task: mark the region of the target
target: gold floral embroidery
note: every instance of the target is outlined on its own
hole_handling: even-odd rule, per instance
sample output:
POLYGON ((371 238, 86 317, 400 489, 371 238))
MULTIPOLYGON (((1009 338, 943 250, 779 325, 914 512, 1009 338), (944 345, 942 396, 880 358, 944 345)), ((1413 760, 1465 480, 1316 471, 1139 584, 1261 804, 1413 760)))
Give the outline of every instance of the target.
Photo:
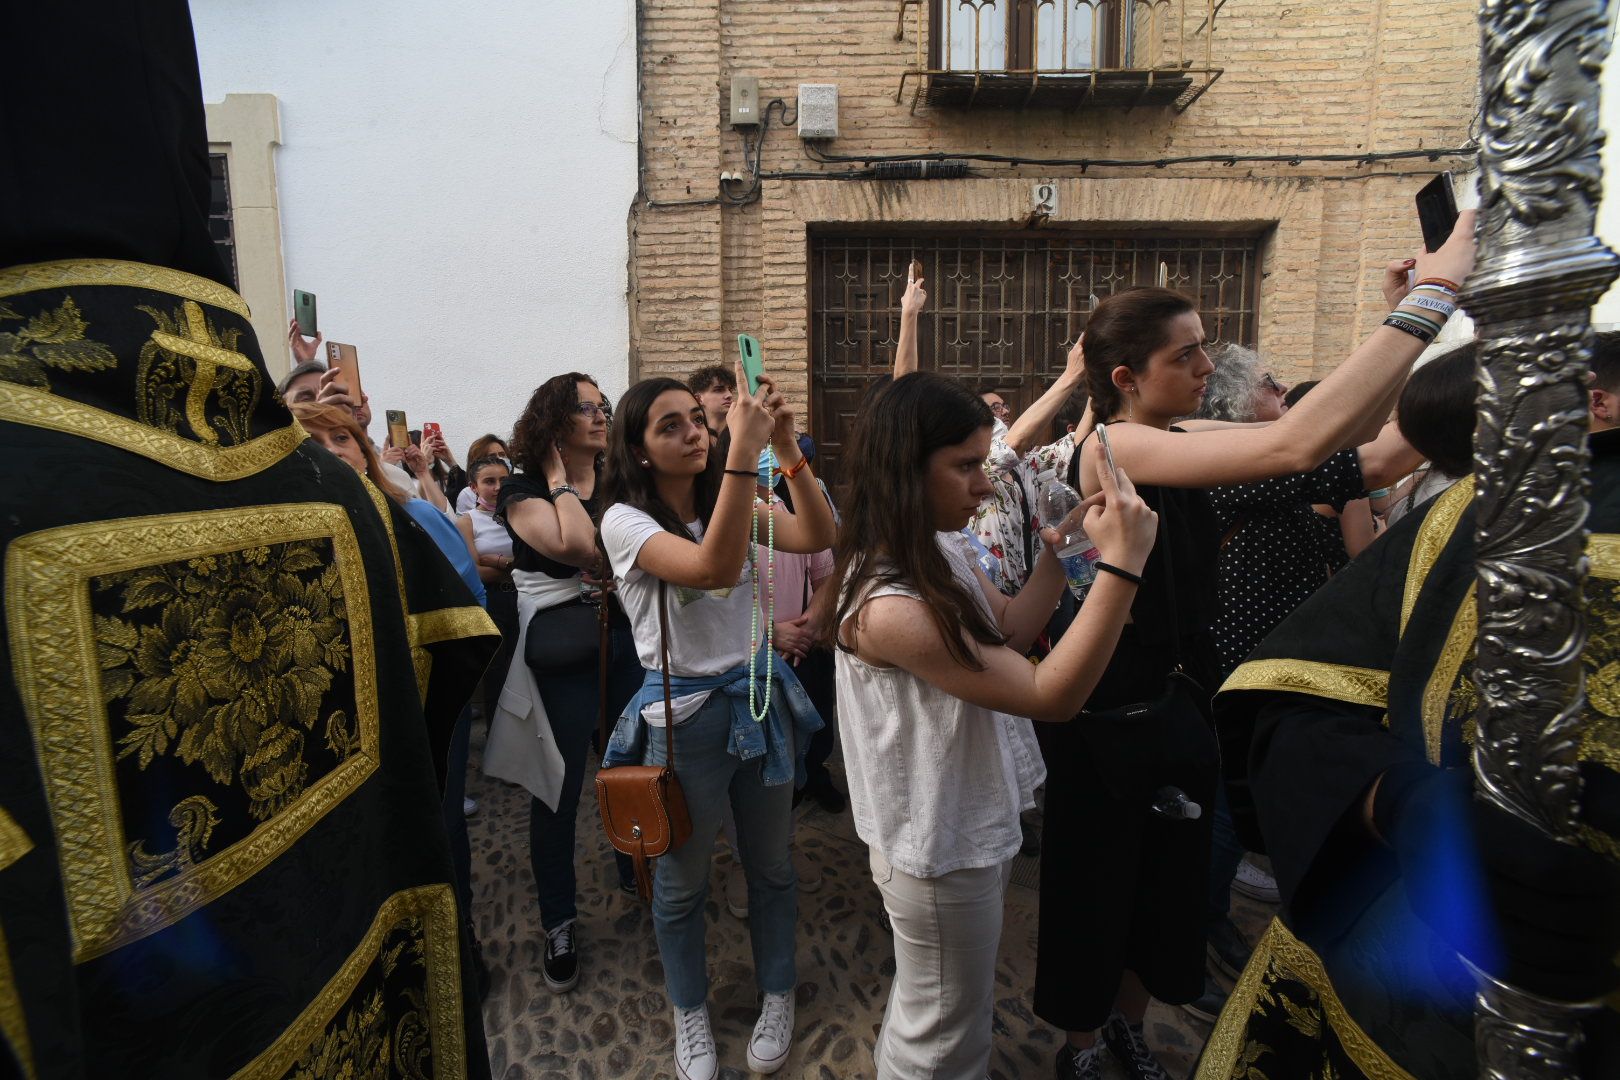
POLYGON ((12 644, 13 675, 32 731, 55 827, 76 957, 79 963, 167 926, 230 890, 276 858, 375 771, 378 760, 377 686, 366 571, 344 507, 306 503, 99 522, 27 534, 7 549, 5 606, 12 644), (178 781, 209 803, 153 806, 178 781), (149 824, 166 816, 175 831, 153 836, 149 824), (331 682, 346 665, 343 684, 331 682))
POLYGON ((228 785, 240 780, 251 800, 250 813, 257 821, 267 820, 303 791, 308 770, 303 758, 303 735, 320 721, 320 702, 349 663, 343 584, 336 563, 328 563, 328 544, 305 541, 210 554, 185 561, 143 567, 91 579, 94 589, 115 592, 123 614, 159 609, 160 621, 141 625, 115 615, 96 615, 95 628, 104 700, 127 700, 129 730, 119 738, 118 760, 135 755, 144 771, 156 757, 171 753, 186 763, 201 763, 215 782, 228 785))
POLYGON ((235 327, 215 329, 198 303, 187 299, 173 316, 144 304, 137 307, 153 319, 157 327, 140 351, 136 395, 138 419, 161 430, 176 434, 183 415, 194 438, 211 446, 224 441, 233 446, 249 441, 249 423, 261 391, 262 376, 254 362, 234 348, 242 330, 235 327), (211 415, 207 405, 211 398, 218 401, 218 411, 211 415))
MULTIPOLYGON (((68 296, 55 311, 43 311, 33 316, 21 328, 0 331, 0 380, 49 390, 46 368, 66 371, 99 371, 117 366, 117 357, 106 345, 86 339, 87 325, 73 299, 68 296)), ((0 324, 25 318, 6 304, 0 303, 0 324)))
POLYGON ((1306 1034, 1330 1029, 1347 1056, 1368 1080, 1413 1080, 1412 1076, 1395 1063, 1354 1021, 1342 1004, 1318 955, 1292 934, 1279 918, 1273 920, 1252 954, 1223 1011, 1198 1066, 1197 1080, 1225 1080, 1229 1078, 1266 1076, 1256 1064, 1270 1050, 1249 1036, 1250 1017, 1267 1015, 1267 1009, 1282 1005, 1289 1025, 1306 1034), (1279 984, 1300 983, 1310 994, 1310 1000, 1290 1003, 1279 984))
POLYGON ((458 1077, 465 1074, 465 1052, 455 900, 449 884, 435 884, 395 893, 381 907, 367 933, 336 974, 288 1028, 252 1062, 235 1074, 233 1080, 327 1080, 334 1077, 458 1077))
POLYGON ((1248 661, 1236 668, 1219 689, 1221 693, 1242 690, 1275 690, 1309 694, 1357 704, 1387 708, 1389 676, 1386 671, 1318 662, 1284 659, 1248 661))

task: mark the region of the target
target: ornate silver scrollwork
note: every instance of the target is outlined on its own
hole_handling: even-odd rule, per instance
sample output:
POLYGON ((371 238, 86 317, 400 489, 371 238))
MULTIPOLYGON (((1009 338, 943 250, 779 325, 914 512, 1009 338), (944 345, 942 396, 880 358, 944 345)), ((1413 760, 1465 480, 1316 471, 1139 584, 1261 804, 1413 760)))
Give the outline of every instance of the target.
MULTIPOLYGON (((1581 790, 1575 754, 1585 699, 1580 657, 1586 641, 1582 595, 1586 573, 1586 374, 1591 345, 1590 307, 1620 272, 1620 260, 1592 235, 1601 185, 1598 74, 1608 46, 1603 0, 1482 0, 1484 136, 1481 151, 1480 262, 1463 298, 1480 336, 1480 388, 1475 446, 1476 520, 1479 629, 1475 675, 1480 701, 1474 763, 1481 796, 1565 842, 1574 842, 1581 790)), ((1547 1001, 1482 974, 1475 1013, 1480 1075, 1505 1080, 1576 1077, 1582 1005, 1547 1001)))

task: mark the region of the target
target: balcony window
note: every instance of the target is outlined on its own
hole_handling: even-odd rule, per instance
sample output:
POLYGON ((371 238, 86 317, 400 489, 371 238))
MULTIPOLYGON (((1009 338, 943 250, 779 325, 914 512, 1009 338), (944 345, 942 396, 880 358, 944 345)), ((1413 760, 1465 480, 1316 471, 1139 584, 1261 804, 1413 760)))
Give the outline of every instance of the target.
POLYGON ((1213 33, 1222 0, 901 0, 902 6, 916 5, 917 66, 902 76, 900 100, 910 82, 913 90, 912 106, 985 107, 1173 106, 1180 112, 1198 98, 1222 72, 1214 66, 1213 33))

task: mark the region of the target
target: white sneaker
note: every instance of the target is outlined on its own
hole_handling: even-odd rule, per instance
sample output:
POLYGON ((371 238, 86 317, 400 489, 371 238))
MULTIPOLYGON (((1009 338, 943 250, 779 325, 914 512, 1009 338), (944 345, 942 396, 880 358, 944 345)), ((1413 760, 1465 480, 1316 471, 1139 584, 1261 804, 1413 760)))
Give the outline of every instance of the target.
POLYGON ((749 915, 749 905, 747 885, 744 871, 736 857, 726 871, 724 887, 724 899, 727 910, 737 919, 747 919, 749 915))
POLYGON ((1279 902, 1280 896, 1276 880, 1273 874, 1246 859, 1239 864, 1232 886, 1237 892, 1264 903, 1275 904, 1279 902))
POLYGON ((706 1005, 690 1009, 674 1008, 674 1023, 676 1032, 675 1055, 676 1073, 679 1080, 713 1080, 718 1074, 718 1060, 706 1005))
POLYGON ((762 1010, 748 1045, 747 1060, 750 1069, 758 1073, 773 1073, 784 1064, 791 1050, 794 1019, 794 1000, 792 992, 779 994, 769 993, 764 995, 762 1010))
POLYGON ((796 873, 799 892, 812 893, 820 889, 823 883, 823 873, 820 863, 796 848, 792 851, 792 859, 796 873))
POLYGON ((464 797, 463 802, 463 808, 464 816, 470 817, 476 814, 478 809, 478 803, 470 797, 464 797))

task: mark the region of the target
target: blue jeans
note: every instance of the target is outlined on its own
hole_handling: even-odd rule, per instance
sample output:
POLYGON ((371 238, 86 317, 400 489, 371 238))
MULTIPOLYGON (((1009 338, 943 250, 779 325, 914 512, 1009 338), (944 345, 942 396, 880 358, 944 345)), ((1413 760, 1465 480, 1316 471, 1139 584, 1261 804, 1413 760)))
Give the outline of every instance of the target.
MULTIPOLYGON (((726 803, 731 805, 739 831, 738 853, 745 873, 749 902, 749 926, 757 987, 764 993, 788 993, 796 987, 795 944, 797 909, 797 879, 790 853, 792 783, 766 786, 761 781, 762 758, 743 762, 726 750, 732 721, 730 704, 717 692, 693 715, 675 728, 676 768, 691 818, 692 832, 687 842, 655 862, 653 919, 669 997, 675 1008, 694 1008, 705 1003, 707 994, 705 902, 710 880, 711 862, 726 803)), ((664 729, 650 728, 646 764, 662 764, 666 759, 664 729)))
MULTIPOLYGON (((565 767, 564 780, 556 811, 537 799, 531 799, 530 818, 531 861, 544 929, 549 931, 577 917, 575 857, 577 822, 590 743, 598 721, 598 670, 594 663, 584 671, 535 677, 565 767)), ((614 626, 612 633, 612 652, 608 683, 608 713, 611 725, 644 678, 628 626, 614 626)), ((626 880, 627 866, 620 865, 620 881, 626 880)), ((620 862, 628 865, 627 857, 619 856, 620 862)))

